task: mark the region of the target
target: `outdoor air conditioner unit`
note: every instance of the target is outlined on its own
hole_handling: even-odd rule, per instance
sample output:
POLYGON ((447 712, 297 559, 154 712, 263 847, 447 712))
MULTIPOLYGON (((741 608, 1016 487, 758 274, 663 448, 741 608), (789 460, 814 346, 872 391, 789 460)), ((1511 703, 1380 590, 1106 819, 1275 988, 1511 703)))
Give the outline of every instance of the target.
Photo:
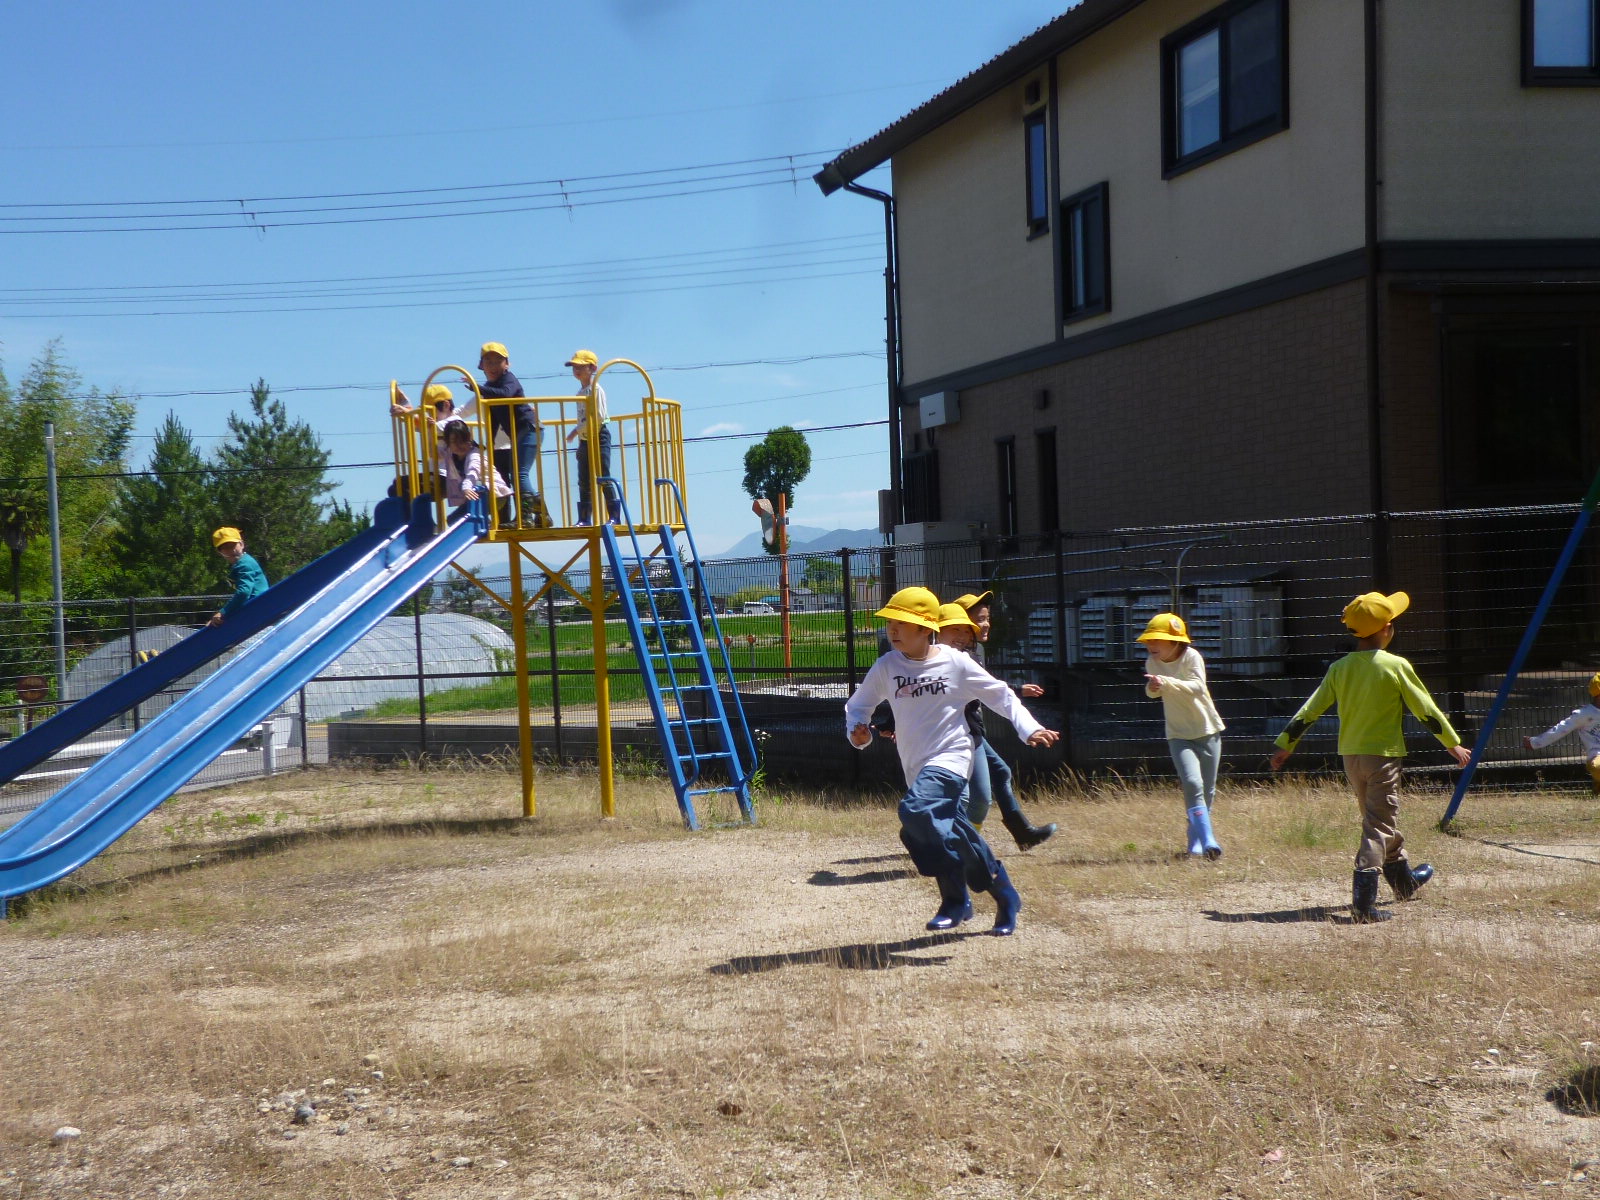
POLYGON ((943 597, 948 590, 950 582, 970 577, 976 555, 973 548, 959 544, 975 540, 981 535, 982 525, 975 522, 945 521, 930 521, 896 525, 894 559, 900 586, 918 585, 927 587, 943 597))
POLYGON ((920 398, 919 407, 920 427, 925 430, 958 423, 960 419, 959 393, 953 390, 933 393, 920 398))

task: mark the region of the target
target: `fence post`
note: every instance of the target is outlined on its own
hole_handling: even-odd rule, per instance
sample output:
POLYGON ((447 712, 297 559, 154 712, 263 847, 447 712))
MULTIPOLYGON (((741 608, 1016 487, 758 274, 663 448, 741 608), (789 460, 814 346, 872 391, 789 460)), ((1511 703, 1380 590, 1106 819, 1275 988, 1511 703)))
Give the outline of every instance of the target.
MULTIPOLYGON (((853 591, 851 575, 851 549, 841 547, 838 552, 841 558, 842 574, 844 631, 846 654, 847 694, 853 694, 858 682, 857 665, 855 650, 855 637, 853 603, 853 591)), ((849 753, 850 771, 852 786, 860 783, 860 755, 852 749, 849 753)))
MULTIPOLYGON (((130 596, 127 600, 127 622, 129 649, 129 670, 134 669, 139 663, 137 641, 136 601, 130 596)), ((140 705, 136 703, 132 709, 132 728, 136 733, 140 728, 140 705)))
POLYGON ((302 750, 302 768, 310 765, 308 740, 309 724, 307 717, 306 698, 305 686, 302 686, 298 691, 299 710, 298 717, 302 750))
POLYGON ((1054 533, 1055 589, 1056 608, 1054 617, 1056 674, 1060 707, 1060 729, 1063 765, 1075 770, 1072 751, 1071 726, 1067 680, 1070 657, 1067 644, 1067 624, 1065 614, 1067 599, 1064 559, 1064 533, 1058 529, 1054 533))
POLYGON ((425 665, 421 618, 421 591, 413 594, 414 635, 416 658, 416 672, 419 712, 419 760, 427 756, 427 719, 425 665))
POLYGON ((555 749, 557 765, 565 765, 561 705, 558 645, 556 626, 554 590, 553 586, 546 591, 547 622, 549 631, 550 670, 555 749))

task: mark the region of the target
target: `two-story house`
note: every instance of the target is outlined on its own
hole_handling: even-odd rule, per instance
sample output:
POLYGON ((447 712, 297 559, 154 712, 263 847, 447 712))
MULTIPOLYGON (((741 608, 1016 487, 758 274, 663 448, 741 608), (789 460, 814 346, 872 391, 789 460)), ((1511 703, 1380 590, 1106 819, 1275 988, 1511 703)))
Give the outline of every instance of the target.
POLYGON ((892 164, 893 323, 898 339, 895 520, 976 522, 993 534, 1577 500, 1600 461, 1600 0, 1085 0, 880 132, 835 157, 816 178, 825 193, 848 187, 878 165, 892 164))

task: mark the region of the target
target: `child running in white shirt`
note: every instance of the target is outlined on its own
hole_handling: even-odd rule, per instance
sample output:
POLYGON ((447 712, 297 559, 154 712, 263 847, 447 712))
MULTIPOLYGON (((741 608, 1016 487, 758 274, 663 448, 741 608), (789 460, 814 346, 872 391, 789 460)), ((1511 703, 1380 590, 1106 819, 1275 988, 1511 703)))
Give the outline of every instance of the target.
POLYGON ((1210 820, 1221 753, 1221 733, 1225 727, 1209 694, 1204 659, 1191 643, 1182 617, 1172 613, 1161 613, 1151 618, 1138 640, 1149 650, 1145 665, 1145 692, 1149 697, 1162 699, 1168 747, 1182 787, 1188 822, 1188 854, 1214 861, 1224 853, 1214 834, 1210 820))
POLYGON ((1600 709, 1595 702, 1600 696, 1600 672, 1589 680, 1587 687, 1590 700, 1554 726, 1540 734, 1524 738, 1524 747, 1529 750, 1541 749, 1570 734, 1577 734, 1594 793, 1600 796, 1600 709))
POLYGON ((996 902, 995 936, 1012 935, 1022 903, 1004 868, 960 808, 975 745, 963 711, 968 700, 979 700, 1010 720, 1029 746, 1052 746, 1060 735, 1039 725, 1015 699, 1011 690, 963 653, 935 643, 940 607, 936 596, 924 587, 900 589, 876 615, 886 619, 890 650, 877 661, 845 706, 846 725, 850 743, 860 750, 872 743, 871 712, 886 699, 895 716, 895 739, 908 789, 899 806, 901 839, 920 873, 937 879, 942 903, 926 928, 937 931, 951 929, 973 916, 968 889, 991 892, 996 902))

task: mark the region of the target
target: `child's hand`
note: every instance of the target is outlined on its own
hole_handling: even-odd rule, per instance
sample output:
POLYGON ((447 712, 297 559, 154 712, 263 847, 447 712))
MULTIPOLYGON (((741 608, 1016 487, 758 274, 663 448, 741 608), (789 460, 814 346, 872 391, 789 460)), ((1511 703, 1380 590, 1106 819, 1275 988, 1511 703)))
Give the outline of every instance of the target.
POLYGON ((1027 739, 1027 746, 1046 747, 1054 745, 1058 742, 1060 735, 1058 731, 1047 729, 1039 729, 1027 739))
POLYGON ((222 614, 220 611, 213 614, 207 623, 207 627, 219 626, 223 620, 222 614))
POLYGON ((1471 752, 1463 743, 1447 748, 1447 751, 1459 766, 1465 767, 1471 762, 1471 752))
POLYGON ((867 724, 858 724, 850 730, 849 738, 853 746, 857 748, 865 748, 872 740, 872 730, 867 724))
POLYGON ((470 501, 478 499, 478 491, 472 484, 464 484, 462 488, 462 493, 465 498, 470 501))
POLYGON ((1145 685, 1147 689, 1158 692, 1162 691, 1163 677, 1146 673, 1145 678, 1145 685))
POLYGON ((1269 761, 1269 765, 1274 772, 1280 771, 1294 751, 1281 748, 1272 755, 1269 761))
POLYGON ((1044 690, 1042 686, 1032 683, 1025 683, 1020 686, 1018 690, 1021 696, 1025 698, 1036 698, 1044 695, 1044 690))
POLYGON ((1535 749, 1532 743, 1530 736, 1524 736, 1522 739, 1522 745, 1525 750, 1532 751, 1535 749))

